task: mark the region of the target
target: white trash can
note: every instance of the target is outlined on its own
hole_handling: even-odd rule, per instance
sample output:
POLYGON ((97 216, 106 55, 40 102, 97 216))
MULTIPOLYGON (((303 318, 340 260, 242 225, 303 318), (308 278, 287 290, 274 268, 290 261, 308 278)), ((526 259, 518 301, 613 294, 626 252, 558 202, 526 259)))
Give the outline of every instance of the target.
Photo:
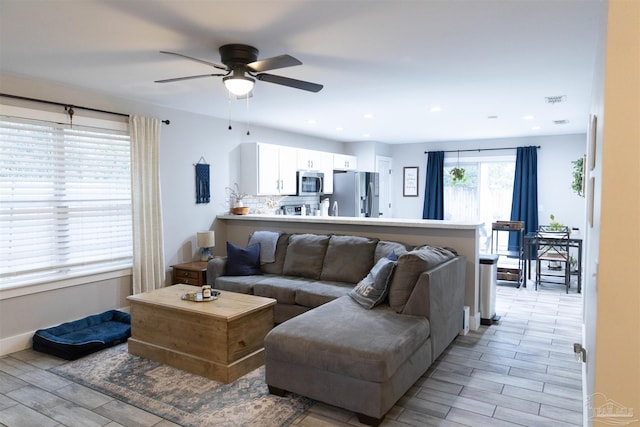
POLYGON ((481 325, 490 325, 498 321, 501 317, 496 315, 495 308, 497 273, 498 254, 479 254, 480 270, 480 303, 481 325))

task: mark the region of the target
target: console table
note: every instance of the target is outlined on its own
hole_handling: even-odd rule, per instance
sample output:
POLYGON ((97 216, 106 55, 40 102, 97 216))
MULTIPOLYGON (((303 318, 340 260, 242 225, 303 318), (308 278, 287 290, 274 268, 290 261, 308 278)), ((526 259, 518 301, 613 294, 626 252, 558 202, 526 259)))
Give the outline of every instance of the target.
POLYGON ((206 277, 207 261, 195 261, 186 263, 172 265, 173 270, 172 279, 172 284, 185 283, 190 285, 201 286, 206 284, 206 277))
MULTIPOLYGON (((531 280, 531 254, 535 254, 535 251, 540 239, 537 237, 535 232, 532 233, 527 233, 524 237, 524 259, 526 262, 524 268, 526 277, 531 280)), ((569 247, 577 249, 577 271, 569 274, 577 274, 577 292, 581 294, 582 268, 582 243, 583 241, 581 237, 573 237, 569 236, 569 247)), ((544 240, 549 242, 549 238, 545 237, 544 240)))

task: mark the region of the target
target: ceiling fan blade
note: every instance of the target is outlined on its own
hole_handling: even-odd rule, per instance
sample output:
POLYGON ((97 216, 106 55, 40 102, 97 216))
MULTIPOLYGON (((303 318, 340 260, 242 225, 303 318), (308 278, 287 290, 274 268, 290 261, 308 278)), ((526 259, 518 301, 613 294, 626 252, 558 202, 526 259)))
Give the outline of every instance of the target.
POLYGON ((319 92, 323 87, 323 85, 304 81, 270 74, 263 73, 256 75, 256 78, 262 81, 273 83, 304 90, 312 92, 319 92))
POLYGON ((226 71, 227 67, 214 63, 185 55, 178 53, 166 51, 160 51, 160 53, 174 55, 178 56, 207 65, 212 66, 218 69, 226 71))
POLYGON ((160 80, 156 80, 155 83, 164 83, 180 81, 185 80, 201 78, 208 77, 222 76, 226 76, 228 74, 206 74, 204 75, 199 75, 183 77, 166 79, 160 80))
POLYGON ((289 55, 284 54, 274 57, 264 59, 252 62, 253 63, 246 64, 250 71, 257 72, 261 72, 266 71, 293 66, 302 65, 302 62, 295 58, 289 55))

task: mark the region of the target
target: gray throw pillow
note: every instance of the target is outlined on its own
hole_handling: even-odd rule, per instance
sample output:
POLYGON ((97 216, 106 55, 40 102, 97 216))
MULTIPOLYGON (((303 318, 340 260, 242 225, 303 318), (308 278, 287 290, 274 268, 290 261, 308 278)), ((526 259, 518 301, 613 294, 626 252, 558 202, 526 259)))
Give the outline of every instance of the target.
POLYGON ((426 245, 399 256, 398 264, 389 289, 389 304, 396 312, 401 313, 413 290, 421 273, 427 271, 448 260, 456 255, 450 251, 444 248, 428 246, 426 245))
POLYGON ((287 247, 283 270, 283 275, 304 277, 314 279, 319 279, 322 270, 323 262, 329 240, 329 236, 325 235, 307 234, 294 234, 289 237, 289 243, 287 247))
POLYGON ((343 235, 331 235, 324 260, 320 279, 326 281, 335 281, 355 284, 364 278, 373 266, 374 253, 378 240, 364 237, 343 235))
POLYGON ((377 244, 374 256, 373 263, 377 262, 380 258, 387 257, 390 253, 394 252, 398 257, 412 249, 413 248, 400 242, 388 241, 380 240, 377 244))
POLYGON ((366 309, 370 309, 381 303, 386 298, 388 291, 388 285, 396 263, 388 258, 381 258, 373 267, 364 279, 363 278, 349 294, 353 299, 366 309))
POLYGON ((276 246, 275 257, 275 262, 272 263, 262 264, 261 267, 262 272, 266 274, 271 274, 282 275, 287 246, 289 241, 289 234, 282 233, 279 238, 276 246))

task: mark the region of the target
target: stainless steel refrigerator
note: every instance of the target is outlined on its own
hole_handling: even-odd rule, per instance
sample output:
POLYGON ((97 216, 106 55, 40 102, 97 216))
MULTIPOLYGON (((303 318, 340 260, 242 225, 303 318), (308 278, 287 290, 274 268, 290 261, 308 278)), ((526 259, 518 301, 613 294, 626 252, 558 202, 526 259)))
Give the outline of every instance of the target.
POLYGON ((338 206, 338 215, 352 217, 379 217, 379 176, 377 172, 344 172, 340 173, 334 173, 334 190, 331 199, 332 206, 336 201, 338 206))

